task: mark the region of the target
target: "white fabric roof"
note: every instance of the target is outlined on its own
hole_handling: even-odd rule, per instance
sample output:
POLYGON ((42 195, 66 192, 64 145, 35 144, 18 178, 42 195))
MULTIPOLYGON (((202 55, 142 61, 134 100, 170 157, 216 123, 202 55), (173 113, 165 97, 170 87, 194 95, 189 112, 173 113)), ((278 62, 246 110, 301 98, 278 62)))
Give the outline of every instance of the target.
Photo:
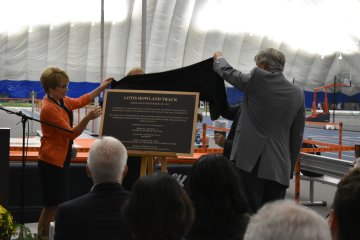
MULTIPOLYGON (((359 44, 360 32, 358 25, 360 18, 360 0, 339 1, 331 0, 279 0, 271 1, 249 0, 147 0, 146 23, 146 46, 145 69, 147 73, 164 71, 189 65, 211 57, 216 50, 223 51, 225 58, 236 68, 246 72, 254 67, 253 56, 263 48, 272 47, 282 50, 288 58, 284 72, 288 80, 308 91, 326 84, 333 83, 335 75, 342 73, 351 73, 352 88, 341 88, 343 93, 350 95, 360 92, 360 48, 359 44)), ((0 21, 0 80, 39 80, 40 74, 47 66, 54 65, 64 68, 73 81, 99 82, 100 74, 100 1, 88 0, 83 2, 78 0, 72 1, 65 0, 58 2, 47 0, 45 5, 43 0, 25 1, 25 17, 12 8, 19 9, 20 0, 12 0, 10 4, 2 1, 2 5, 11 4, 2 9, 3 15, 0 21), (6 28, 14 20, 23 17, 29 18, 13 32, 6 28), (53 14, 55 19, 69 15, 73 12, 75 17, 56 22, 49 21, 53 14), (79 1, 83 4, 78 10, 74 3, 79 1), (85 19, 95 15, 95 20, 85 19)), ((104 77, 112 76, 118 79, 123 77, 130 68, 141 66, 141 0, 105 0, 105 15, 112 19, 105 17, 104 60, 105 60, 104 77)))

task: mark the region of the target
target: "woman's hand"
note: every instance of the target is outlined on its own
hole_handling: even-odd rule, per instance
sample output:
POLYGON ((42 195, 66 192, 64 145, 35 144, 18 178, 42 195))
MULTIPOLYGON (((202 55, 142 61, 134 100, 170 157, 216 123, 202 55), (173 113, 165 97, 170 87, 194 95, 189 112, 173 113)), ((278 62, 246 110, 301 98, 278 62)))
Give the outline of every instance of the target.
POLYGON ((114 78, 109 78, 105 80, 104 81, 99 87, 98 87, 89 93, 91 100, 92 100, 96 97, 109 86, 112 80, 114 80, 114 78))
POLYGON ((105 80, 104 81, 100 86, 100 87, 102 90, 102 91, 106 89, 114 79, 115 78, 109 78, 105 80))
POLYGON ((93 120, 97 118, 101 115, 102 111, 102 108, 99 106, 97 106, 93 108, 88 112, 87 117, 90 119, 88 120, 93 120))

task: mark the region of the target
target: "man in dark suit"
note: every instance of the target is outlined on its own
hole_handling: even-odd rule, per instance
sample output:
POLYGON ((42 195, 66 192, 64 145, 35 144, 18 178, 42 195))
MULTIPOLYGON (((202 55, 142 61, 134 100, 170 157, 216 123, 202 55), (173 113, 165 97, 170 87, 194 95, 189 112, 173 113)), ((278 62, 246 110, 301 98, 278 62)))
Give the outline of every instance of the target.
POLYGON ((244 190, 248 198, 251 209, 255 213, 264 203, 278 199, 283 199, 287 188, 302 144, 305 120, 304 96, 303 91, 289 82, 282 73, 285 65, 285 57, 283 53, 272 48, 268 48, 259 52, 255 57, 256 66, 250 73, 245 74, 233 68, 222 56, 221 52, 214 52, 214 69, 223 79, 237 88, 245 92, 245 96, 241 108, 241 112, 234 137, 230 159, 234 161, 239 169, 244 185, 244 190))
POLYGON ((122 207, 129 194, 122 186, 122 181, 127 169, 126 164, 128 155, 125 147, 120 141, 112 137, 104 137, 95 141, 90 148, 89 155, 87 162, 87 170, 93 181, 94 185, 89 193, 73 200, 64 203, 58 206, 55 221, 55 240, 66 239, 119 239, 124 240, 131 239, 130 235, 122 219, 122 207))
POLYGON ((227 138, 226 136, 223 132, 215 131, 214 136, 215 143, 221 147, 223 147, 223 155, 230 159, 233 141, 235 134, 236 127, 241 113, 241 107, 240 103, 235 105, 230 105, 226 108, 222 114, 222 117, 229 120, 233 121, 229 132, 227 138))

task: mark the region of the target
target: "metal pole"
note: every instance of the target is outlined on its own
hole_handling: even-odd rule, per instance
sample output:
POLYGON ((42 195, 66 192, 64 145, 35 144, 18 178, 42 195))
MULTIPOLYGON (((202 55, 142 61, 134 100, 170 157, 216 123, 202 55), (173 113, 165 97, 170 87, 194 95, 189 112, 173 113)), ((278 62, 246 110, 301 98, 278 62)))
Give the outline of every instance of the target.
MULTIPOLYGON (((99 80, 100 86, 103 82, 104 76, 104 0, 101 0, 101 19, 100 38, 100 45, 101 43, 100 50, 100 78, 99 80)), ((99 125, 98 121, 100 120, 96 119, 93 119, 92 122, 91 132, 93 133, 97 133, 97 126, 99 125), (95 125, 95 130, 94 128, 95 125)), ((101 92, 99 95, 94 98, 94 103, 95 105, 99 105, 99 98, 102 99, 104 94, 104 92, 101 92)))
MULTIPOLYGON (((339 143, 340 147, 342 147, 342 143, 343 129, 343 124, 341 121, 339 124, 339 143)), ((341 159, 342 159, 342 150, 340 149, 338 153, 338 158, 341 159)))
MULTIPOLYGON (((32 105, 31 117, 34 118, 34 114, 35 102, 35 93, 33 89, 31 93, 32 98, 32 102, 31 107, 32 105)), ((33 121, 31 121, 30 129, 30 133, 34 134, 32 133, 34 133, 33 126, 33 121)))
POLYGON ((103 79, 104 72, 103 74, 104 68, 104 0, 101 0, 101 22, 100 39, 101 46, 100 49, 100 84, 102 83, 103 79))
POLYGON ((141 67, 145 72, 146 60, 146 22, 147 4, 147 0, 142 0, 142 24, 141 41, 141 67))
POLYGON ((334 94, 333 99, 333 123, 335 123, 335 117, 336 101, 336 75, 334 78, 334 89, 333 96, 334 94))

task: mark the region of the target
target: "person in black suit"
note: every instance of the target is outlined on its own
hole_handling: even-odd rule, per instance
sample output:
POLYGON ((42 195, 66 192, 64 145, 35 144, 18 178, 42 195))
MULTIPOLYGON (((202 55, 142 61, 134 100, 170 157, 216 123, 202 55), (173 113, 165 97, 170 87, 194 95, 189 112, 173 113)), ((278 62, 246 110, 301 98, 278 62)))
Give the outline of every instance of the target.
POLYGON ((232 120, 233 121, 228 135, 226 138, 226 135, 221 132, 217 131, 215 131, 214 138, 216 144, 224 148, 223 153, 224 156, 230 159, 231 151, 235 134, 236 127, 241 113, 241 104, 238 104, 234 105, 229 105, 222 114, 222 118, 223 117, 228 120, 232 120))
POLYGON ((125 201, 129 196, 129 192, 123 189, 122 185, 122 181, 127 170, 126 164, 128 155, 125 147, 120 141, 112 137, 105 137, 95 140, 90 149, 87 164, 87 170, 94 183, 94 185, 89 193, 70 201, 65 202, 58 206, 55 221, 55 234, 54 238, 57 240, 66 239, 100 239, 104 240, 109 239, 119 239, 124 240, 131 239, 130 234, 122 219, 121 209, 125 201))

